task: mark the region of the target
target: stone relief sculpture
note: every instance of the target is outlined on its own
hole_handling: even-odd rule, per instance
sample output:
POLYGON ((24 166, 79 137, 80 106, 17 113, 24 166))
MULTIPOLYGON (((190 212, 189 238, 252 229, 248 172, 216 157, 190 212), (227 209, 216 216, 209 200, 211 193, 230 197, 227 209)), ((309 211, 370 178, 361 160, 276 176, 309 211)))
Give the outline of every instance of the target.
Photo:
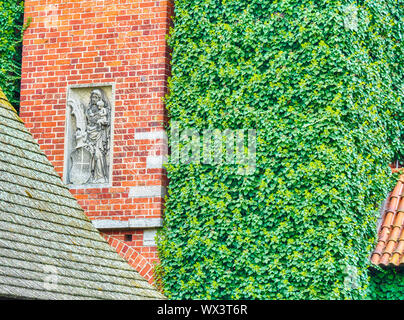
POLYGON ((71 114, 72 125, 71 126, 71 137, 73 140, 72 147, 70 151, 70 167, 68 171, 68 175, 69 183, 77 185, 92 184, 101 184, 109 182, 109 157, 111 141, 111 105, 104 91, 101 88, 91 89, 89 102, 87 106, 77 99, 69 99, 68 104, 71 114))

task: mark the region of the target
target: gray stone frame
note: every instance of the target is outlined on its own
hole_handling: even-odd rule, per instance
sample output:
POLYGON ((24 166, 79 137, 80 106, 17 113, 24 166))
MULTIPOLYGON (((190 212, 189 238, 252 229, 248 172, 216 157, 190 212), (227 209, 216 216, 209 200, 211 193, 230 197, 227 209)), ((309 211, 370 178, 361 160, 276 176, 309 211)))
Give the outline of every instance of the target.
POLYGON ((93 84, 89 84, 71 85, 67 87, 67 92, 65 118, 64 154, 64 158, 63 181, 70 189, 97 188, 112 187, 113 146, 114 140, 114 124, 115 102, 115 83, 101 83, 93 84), (72 108, 69 104, 73 101, 79 102, 87 106, 92 92, 97 89, 103 91, 105 98, 108 100, 110 109, 109 121, 109 153, 107 156, 108 174, 105 176, 106 182, 73 183, 71 181, 72 160, 71 156, 75 144, 77 145, 77 138, 75 135, 77 126, 75 117, 72 114, 72 108))

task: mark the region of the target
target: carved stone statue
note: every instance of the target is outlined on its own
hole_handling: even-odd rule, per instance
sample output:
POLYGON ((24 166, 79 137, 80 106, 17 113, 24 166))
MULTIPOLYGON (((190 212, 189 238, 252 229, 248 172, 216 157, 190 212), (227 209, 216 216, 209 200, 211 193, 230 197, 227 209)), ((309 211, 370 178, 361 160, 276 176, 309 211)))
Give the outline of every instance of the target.
POLYGON ((109 182, 109 156, 111 140, 110 136, 111 126, 111 106, 104 92, 100 87, 92 90, 90 94, 90 100, 87 106, 82 103, 72 99, 67 102, 71 109, 72 118, 75 122, 75 132, 72 138, 74 139, 73 148, 70 154, 71 165, 69 172, 69 182, 77 185, 90 184, 101 184, 109 182))

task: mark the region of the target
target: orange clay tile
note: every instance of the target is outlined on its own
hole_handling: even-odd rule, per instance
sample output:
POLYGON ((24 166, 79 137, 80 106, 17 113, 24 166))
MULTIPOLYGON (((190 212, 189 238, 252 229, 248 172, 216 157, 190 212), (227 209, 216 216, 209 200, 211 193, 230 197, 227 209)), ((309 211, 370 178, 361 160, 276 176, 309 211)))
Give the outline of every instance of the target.
POLYGON ((372 254, 371 258, 371 262, 376 265, 383 266, 395 266, 404 265, 404 174, 402 174, 390 196, 386 205, 386 209, 383 214, 381 226, 378 235, 378 242, 375 249, 372 254))

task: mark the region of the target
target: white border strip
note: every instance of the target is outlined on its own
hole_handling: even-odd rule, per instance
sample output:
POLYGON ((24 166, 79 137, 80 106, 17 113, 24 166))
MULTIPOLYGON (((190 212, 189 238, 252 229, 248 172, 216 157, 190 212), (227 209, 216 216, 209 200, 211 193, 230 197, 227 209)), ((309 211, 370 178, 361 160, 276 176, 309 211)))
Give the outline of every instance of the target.
POLYGON ((128 197, 135 198, 145 198, 158 197, 165 198, 163 197, 167 194, 166 187, 160 186, 156 185, 158 186, 142 186, 130 187, 129 189, 129 193, 128 197))
POLYGON ((132 218, 134 219, 125 220, 101 219, 92 220, 93 225, 98 229, 138 229, 155 228, 159 228, 163 226, 163 218, 132 218))

